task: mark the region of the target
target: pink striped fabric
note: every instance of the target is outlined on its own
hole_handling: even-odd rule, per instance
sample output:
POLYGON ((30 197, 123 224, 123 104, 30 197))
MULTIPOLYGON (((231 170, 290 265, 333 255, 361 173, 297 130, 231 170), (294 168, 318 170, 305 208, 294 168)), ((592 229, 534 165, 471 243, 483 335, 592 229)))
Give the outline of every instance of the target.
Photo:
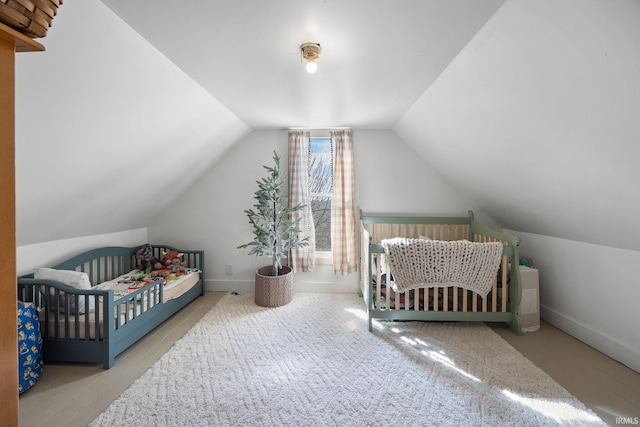
POLYGON ((355 189, 352 131, 348 130, 331 131, 333 151, 333 188, 331 214, 331 241, 333 256, 334 274, 339 275, 346 275, 357 271, 356 214, 355 189))
POLYGON ((292 219, 302 218, 297 226, 301 230, 300 239, 308 238, 309 244, 306 246, 290 250, 289 265, 294 272, 304 272, 313 271, 315 263, 315 232, 312 212, 309 197, 308 176, 309 143, 310 135, 309 131, 290 131, 288 139, 288 151, 289 206, 294 206, 301 203, 306 207, 292 214, 292 219))

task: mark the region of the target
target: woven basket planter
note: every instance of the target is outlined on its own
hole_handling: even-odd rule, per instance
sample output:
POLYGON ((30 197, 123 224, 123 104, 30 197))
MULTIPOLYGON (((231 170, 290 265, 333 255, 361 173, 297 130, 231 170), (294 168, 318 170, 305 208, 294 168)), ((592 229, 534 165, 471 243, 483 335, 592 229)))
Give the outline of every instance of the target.
POLYGON ((255 276, 255 303, 260 306, 265 307, 277 307, 285 305, 292 301, 293 294, 293 274, 291 268, 286 266, 279 270, 279 276, 273 276, 269 275, 272 271, 272 266, 266 266, 257 270, 255 276))
POLYGON ((10 27, 32 38, 45 37, 50 27, 59 7, 63 2, 63 0, 0 0, 0 21, 10 27))

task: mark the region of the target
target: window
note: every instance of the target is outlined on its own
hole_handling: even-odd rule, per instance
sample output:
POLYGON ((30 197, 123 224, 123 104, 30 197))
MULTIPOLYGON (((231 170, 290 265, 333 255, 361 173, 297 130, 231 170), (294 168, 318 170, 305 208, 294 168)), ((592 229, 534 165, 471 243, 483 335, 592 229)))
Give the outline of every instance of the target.
POLYGON ((353 162, 353 147, 352 130, 345 129, 313 133, 307 130, 290 130, 288 137, 289 159, 289 203, 294 206, 300 203, 305 207, 295 212, 291 217, 300 218, 301 237, 317 243, 291 250, 289 262, 294 271, 313 271, 314 262, 332 263, 335 275, 346 275, 357 271, 357 227, 355 203, 355 184, 353 162), (332 170, 334 164, 340 166, 332 170))
POLYGON ((309 141, 309 198, 314 221, 315 235, 315 248, 317 252, 331 252, 331 203, 333 187, 332 170, 332 146, 330 137, 317 137, 312 136, 309 141))

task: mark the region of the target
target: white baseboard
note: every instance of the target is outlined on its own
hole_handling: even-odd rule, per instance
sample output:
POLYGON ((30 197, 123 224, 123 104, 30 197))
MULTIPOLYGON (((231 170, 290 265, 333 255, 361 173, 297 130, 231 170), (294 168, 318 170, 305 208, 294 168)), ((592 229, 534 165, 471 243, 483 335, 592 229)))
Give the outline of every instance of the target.
MULTIPOLYGON (((358 293, 358 283, 351 284, 337 283, 294 283, 294 292, 323 293, 358 293)), ((245 293, 254 291, 254 281, 209 280, 205 280, 205 291, 219 291, 245 293)))
POLYGON ((640 352, 633 349, 611 337, 599 332, 580 322, 568 317, 561 313, 541 304, 540 309, 542 319, 572 336, 612 358, 622 363, 637 372, 640 372, 640 352))

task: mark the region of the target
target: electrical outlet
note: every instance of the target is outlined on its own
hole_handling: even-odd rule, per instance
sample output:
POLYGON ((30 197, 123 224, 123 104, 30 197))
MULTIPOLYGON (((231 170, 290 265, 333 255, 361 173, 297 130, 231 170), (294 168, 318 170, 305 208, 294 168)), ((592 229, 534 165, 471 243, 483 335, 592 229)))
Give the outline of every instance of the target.
POLYGON ((227 264, 226 267, 226 275, 233 275, 233 265, 227 264))

